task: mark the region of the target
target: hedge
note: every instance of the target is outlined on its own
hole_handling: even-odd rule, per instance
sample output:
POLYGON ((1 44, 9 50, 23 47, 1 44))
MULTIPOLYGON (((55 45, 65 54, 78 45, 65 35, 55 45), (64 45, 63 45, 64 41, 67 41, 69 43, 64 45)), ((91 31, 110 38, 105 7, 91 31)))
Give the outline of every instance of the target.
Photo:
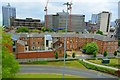
POLYGON ((111 74, 118 76, 119 76, 118 71, 113 70, 111 69, 105 68, 98 66, 93 65, 85 62, 82 60, 78 60, 79 62, 80 63, 86 67, 86 68, 99 71, 111 74))

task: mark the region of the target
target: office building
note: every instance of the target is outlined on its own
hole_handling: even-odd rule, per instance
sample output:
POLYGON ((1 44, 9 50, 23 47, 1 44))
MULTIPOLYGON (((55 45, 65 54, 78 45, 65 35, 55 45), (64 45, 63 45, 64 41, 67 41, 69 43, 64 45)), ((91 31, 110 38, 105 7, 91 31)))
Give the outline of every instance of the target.
POLYGON ((118 3, 118 19, 120 19, 120 0, 118 3))
POLYGON ((117 39, 119 39, 120 41, 120 19, 118 19, 115 21, 116 25, 116 35, 115 35, 117 39))
POLYGON ((10 26, 10 17, 15 17, 16 19, 16 8, 15 7, 11 7, 9 3, 8 4, 7 6, 2 6, 2 11, 3 23, 2 25, 5 26, 10 26))
MULTIPOLYGON (((68 17, 68 21, 67 19, 68 23, 68 31, 79 32, 83 32, 83 31, 85 27, 84 28, 84 24, 85 20, 84 22, 85 18, 85 15, 71 14, 70 16, 68 13, 62 12, 60 12, 55 15, 47 15, 47 20, 48 18, 47 22, 48 20, 48 28, 52 28, 59 29, 57 28, 61 29, 65 29, 66 27, 66 14, 68 17), (71 20, 70 18, 71 16, 71 20)), ((45 19, 45 23, 46 25, 46 21, 45 19)))
POLYGON ((109 33, 110 27, 111 13, 109 12, 104 11, 98 14, 98 19, 97 24, 101 32, 102 30, 103 34, 107 35, 109 33))
POLYGON ((98 14, 92 14, 91 21, 92 24, 96 24, 98 19, 98 14))
POLYGON ((18 28, 22 26, 26 27, 30 29, 41 29, 42 24, 40 23, 40 19, 31 19, 33 18, 20 19, 12 17, 10 19, 10 26, 17 27, 18 28))

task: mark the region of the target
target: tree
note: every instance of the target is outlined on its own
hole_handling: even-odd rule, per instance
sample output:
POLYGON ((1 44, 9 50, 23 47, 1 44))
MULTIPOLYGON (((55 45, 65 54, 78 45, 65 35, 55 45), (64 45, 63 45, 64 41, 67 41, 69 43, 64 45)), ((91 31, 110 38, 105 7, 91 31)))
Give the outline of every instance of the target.
POLYGON ((103 32, 99 30, 95 33, 98 34, 103 35, 103 32))
POLYGON ((75 58, 75 53, 73 51, 72 57, 75 58))
POLYGON ((114 54, 114 56, 117 56, 117 51, 115 51, 114 54))
POLYGON ((104 54, 103 54, 105 58, 108 54, 107 51, 104 51, 104 54))
POLYGON ((10 48, 6 47, 9 46, 12 46, 12 42, 13 43, 11 39, 11 35, 4 32, 2 34, 2 44, 5 45, 6 44, 7 45, 8 46, 4 46, 2 46, 2 77, 5 78, 11 78, 12 77, 18 72, 19 68, 19 64, 15 59, 13 53, 8 49, 10 48))
POLYGON ((85 53, 89 54, 93 54, 94 51, 98 51, 98 47, 96 43, 94 42, 90 42, 92 43, 87 43, 84 47, 83 45, 83 50, 85 50, 85 53))
POLYGON ((118 40, 118 46, 120 46, 120 40, 118 40))
POLYGON ((58 59, 58 52, 55 52, 55 58, 58 59))
POLYGON ((16 30, 17 33, 22 32, 29 32, 29 29, 26 27, 21 27, 16 30))
POLYGON ((97 52, 95 50, 93 53, 94 58, 95 57, 96 57, 97 52))
POLYGON ((32 30, 29 32, 40 32, 40 30, 36 29, 32 30))
POLYGON ((65 53, 65 58, 67 58, 67 53, 65 53))
POLYGON ((47 28, 46 31, 49 32, 54 32, 49 28, 47 28))
POLYGON ((40 29, 44 32, 47 30, 45 29, 47 28, 43 27, 40 29))

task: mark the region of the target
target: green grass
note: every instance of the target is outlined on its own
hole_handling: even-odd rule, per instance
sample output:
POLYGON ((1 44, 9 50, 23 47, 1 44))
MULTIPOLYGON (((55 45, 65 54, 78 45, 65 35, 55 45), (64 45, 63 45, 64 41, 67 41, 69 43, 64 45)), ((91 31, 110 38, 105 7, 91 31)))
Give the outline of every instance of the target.
MULTIPOLYGON (((55 66, 64 66, 64 61, 55 61, 49 62, 45 61, 41 62, 43 61, 39 61, 35 62, 29 63, 32 64, 44 65, 55 66)), ((70 61, 66 61, 66 65, 65 63, 66 67, 77 68, 82 69, 86 69, 86 67, 84 67, 80 62, 79 64, 78 60, 74 60, 70 61)))
POLYGON ((88 60, 88 61, 98 64, 102 65, 109 66, 117 68, 120 68, 120 63, 119 62, 120 58, 115 58, 117 59, 113 58, 115 59, 110 59, 110 63, 108 64, 102 64, 102 60, 88 60))
MULTIPOLYGON (((13 78, 62 78, 62 74, 47 74, 43 73, 45 74, 18 74, 13 78)), ((72 75, 65 75, 65 78, 84 78, 84 77, 72 75)))

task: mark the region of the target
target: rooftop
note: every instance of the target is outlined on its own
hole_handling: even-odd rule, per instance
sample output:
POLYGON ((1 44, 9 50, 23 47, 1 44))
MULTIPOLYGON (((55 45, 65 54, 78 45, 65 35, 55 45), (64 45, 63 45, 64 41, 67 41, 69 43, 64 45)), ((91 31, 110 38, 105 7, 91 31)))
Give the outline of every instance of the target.
POLYGON ((53 32, 55 33, 16 33, 15 35, 19 36, 20 37, 44 37, 46 35, 51 35, 51 37, 66 37, 64 36, 69 37, 73 37, 86 38, 92 38, 104 41, 116 41, 115 38, 111 38, 107 36, 96 34, 82 34, 70 33, 64 34, 66 33, 57 33, 53 32))

